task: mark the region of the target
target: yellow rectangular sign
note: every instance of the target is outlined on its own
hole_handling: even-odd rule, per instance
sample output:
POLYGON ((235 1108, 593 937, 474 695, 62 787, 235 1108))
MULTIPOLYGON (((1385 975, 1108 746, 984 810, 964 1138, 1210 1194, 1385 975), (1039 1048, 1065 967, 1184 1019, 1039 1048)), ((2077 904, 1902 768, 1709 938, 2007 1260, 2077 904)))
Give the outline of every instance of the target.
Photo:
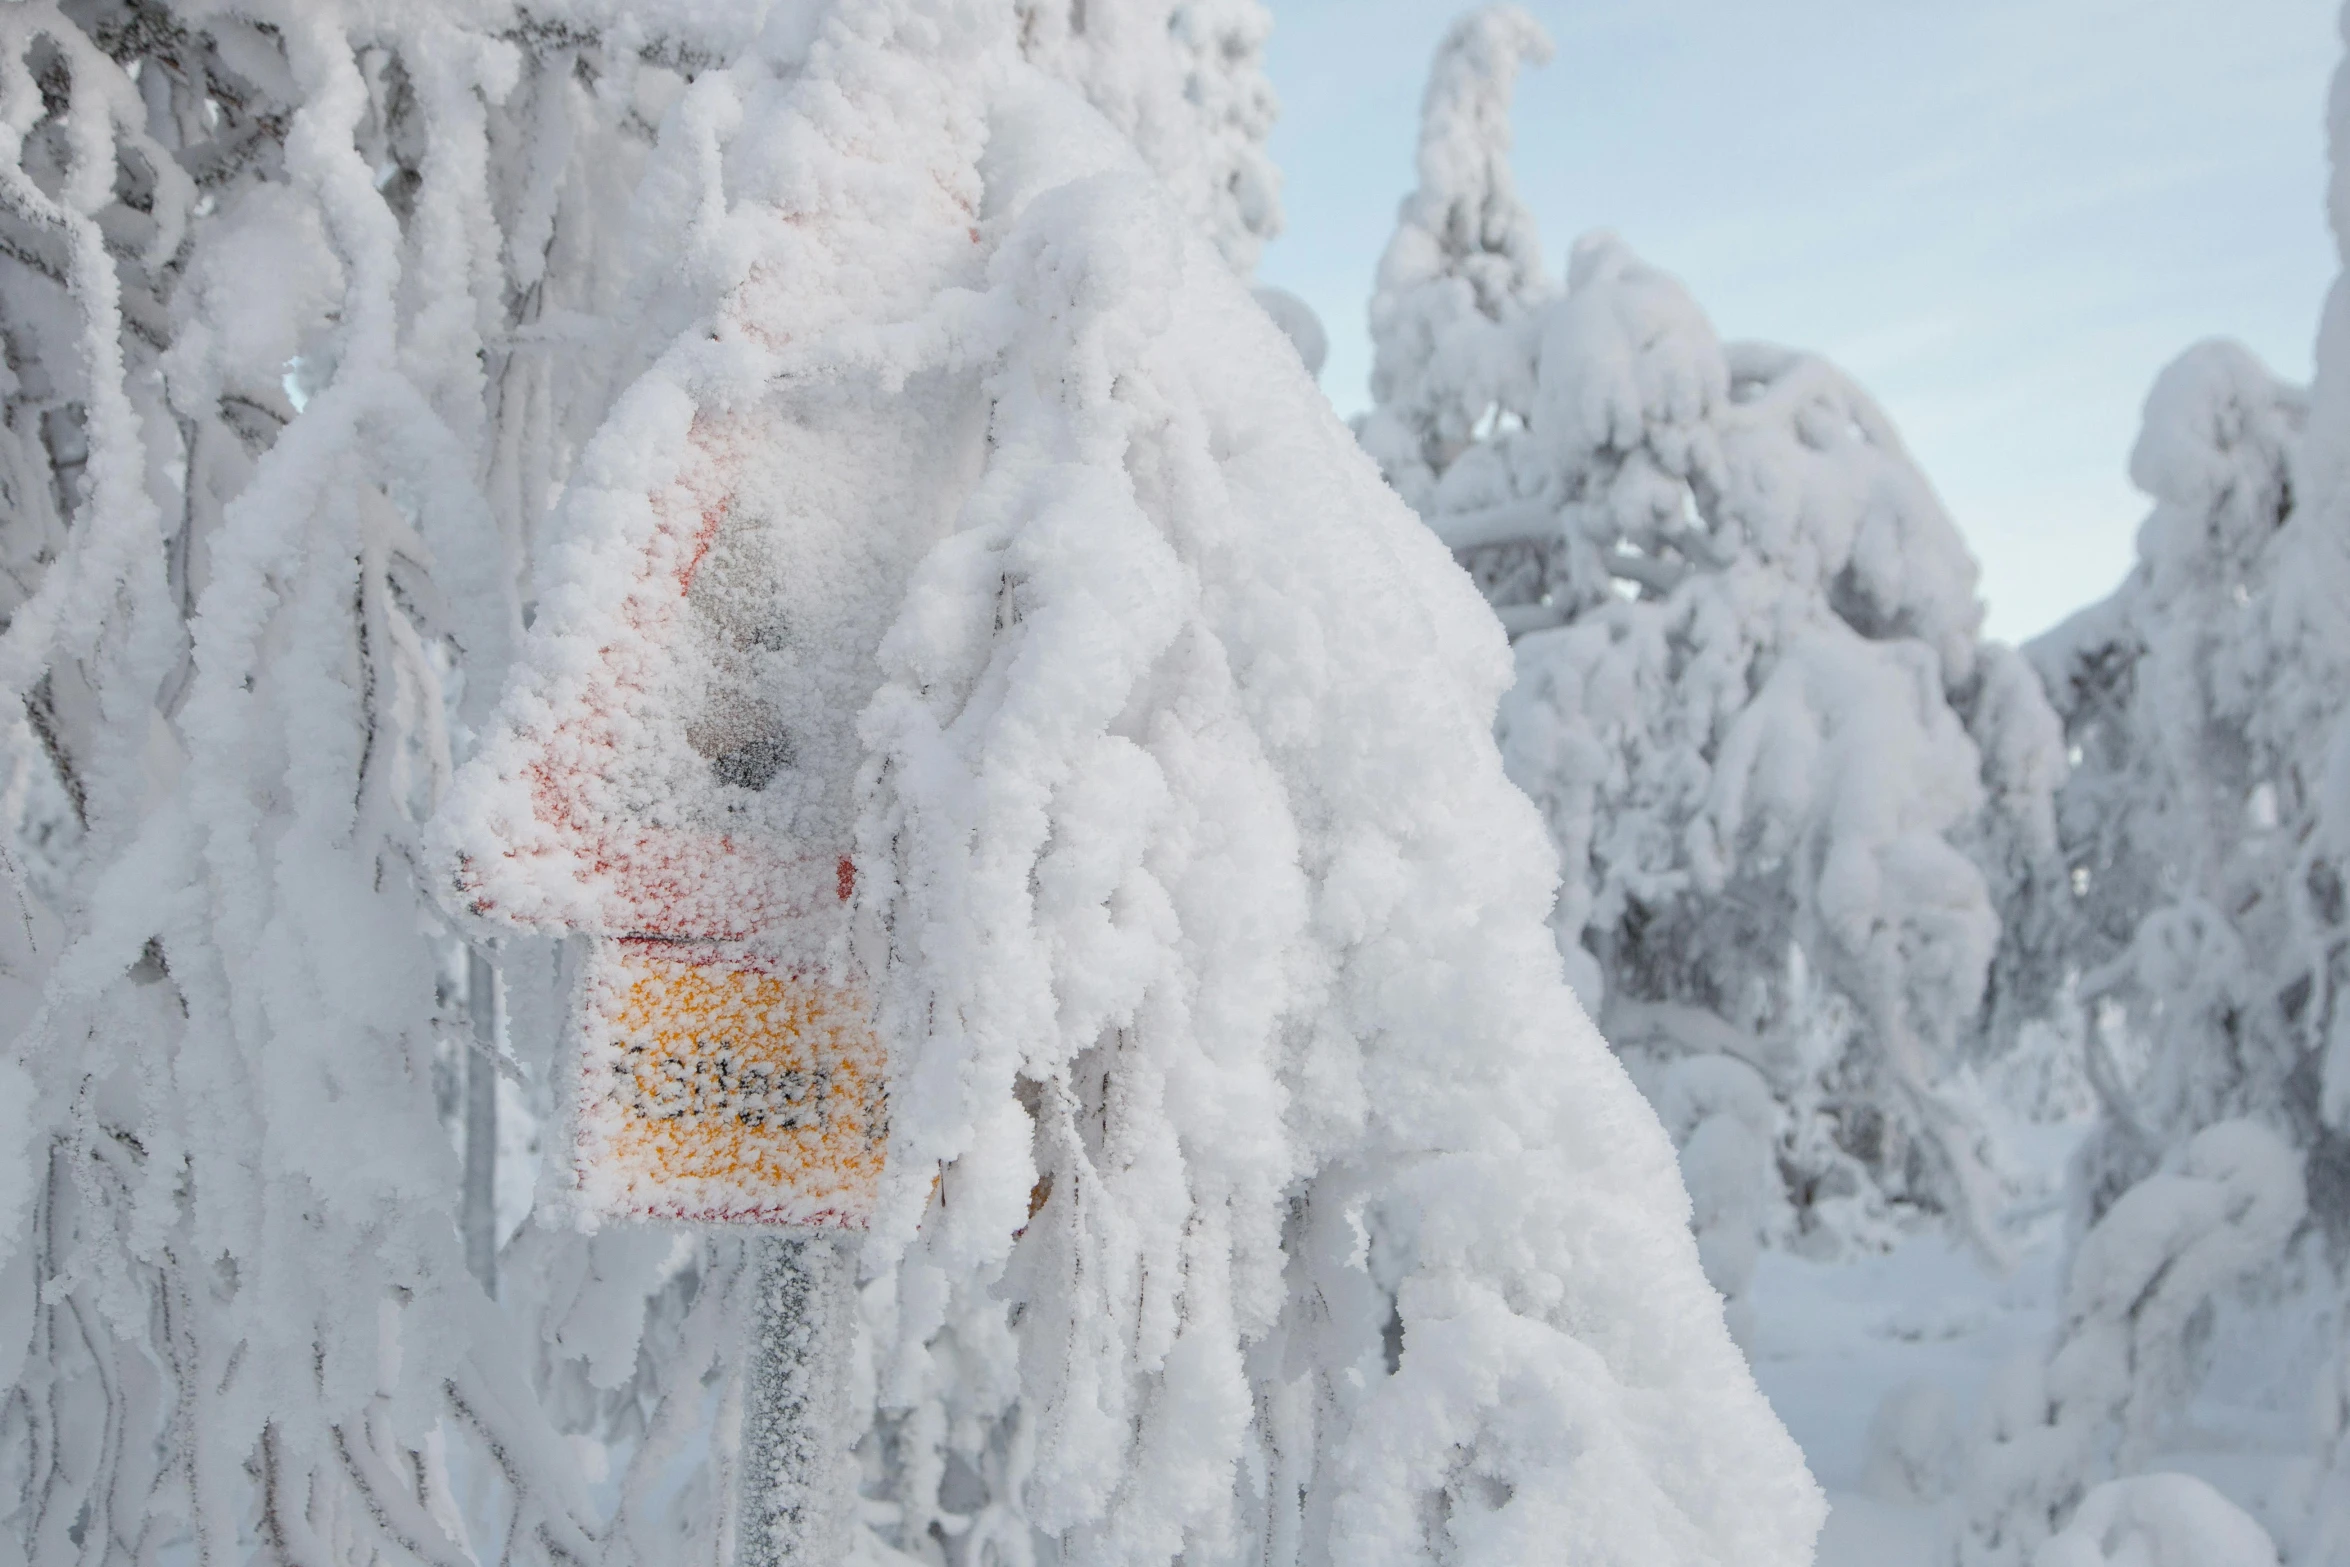
POLYGON ((887 1142, 884 1053, 863 998, 851 991, 703 944, 607 939, 596 942, 580 987, 581 1063, 572 1154, 579 1194, 592 1210, 615 1216, 861 1229, 870 1221, 887 1142))

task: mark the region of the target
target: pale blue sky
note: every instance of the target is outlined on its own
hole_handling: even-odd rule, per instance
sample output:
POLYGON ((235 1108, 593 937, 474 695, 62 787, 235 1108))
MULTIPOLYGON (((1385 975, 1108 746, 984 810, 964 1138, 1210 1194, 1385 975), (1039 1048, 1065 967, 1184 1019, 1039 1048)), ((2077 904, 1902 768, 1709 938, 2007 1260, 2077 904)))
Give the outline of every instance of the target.
MULTIPOLYGON (((2201 336, 2238 337, 2283 374, 2305 379, 2318 308, 2336 265, 2323 213, 2325 87, 2340 51, 2330 0, 1909 0, 1533 0, 1559 55, 1521 79, 1516 116, 1518 180, 1556 272, 1580 231, 1605 226, 1687 283, 1723 333, 1818 348, 1855 373, 1889 409, 1981 558, 1993 632, 2021 638, 2107 591, 2127 568, 2143 503, 2123 474, 2143 395, 2163 362, 2201 336)), ((1369 355, 1362 317, 1374 266, 1410 177, 1419 95, 1429 52, 1458 7, 1441 0, 1268 0, 1276 20, 1268 67, 1285 106, 1272 149, 1284 172, 1288 232, 1267 251, 1259 276, 1312 302, 1333 339, 1323 383, 1343 412, 1364 406, 1369 355)))

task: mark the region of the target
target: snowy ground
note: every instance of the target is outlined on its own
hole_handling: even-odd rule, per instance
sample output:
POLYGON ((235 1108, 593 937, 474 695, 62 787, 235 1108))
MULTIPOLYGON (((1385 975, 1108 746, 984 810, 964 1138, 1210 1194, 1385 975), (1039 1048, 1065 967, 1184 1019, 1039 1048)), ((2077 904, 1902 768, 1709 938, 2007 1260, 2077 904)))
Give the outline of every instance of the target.
MULTIPOLYGON (((1955 1438, 1971 1433, 1979 1391, 2003 1362, 2018 1351, 2044 1349, 2055 1323, 2064 1237, 2058 1202, 2064 1163, 2086 1123, 2009 1129, 2010 1146, 2026 1166, 2027 1197, 2006 1225, 2018 1251, 2014 1268, 2002 1277, 1963 1246, 1935 1233, 1916 1235, 1891 1252, 1821 1262, 1778 1251, 1764 1254, 1749 1295, 1755 1312, 1750 1355, 1759 1383, 1802 1448, 1834 1507, 1818 1547, 1818 1567, 1940 1567, 1947 1561, 1948 1504, 1921 1505, 1889 1499, 1869 1478, 1870 1431, 1885 1396, 1915 1381, 1946 1392, 1955 1438)), ((2229 1307, 2210 1334, 2205 1390, 2156 1467, 2190 1472, 2212 1483, 2276 1532, 2296 1515, 2293 1468, 2286 1456, 2304 1449, 2306 1378, 2322 1360, 2321 1324, 2284 1325, 2254 1304, 2229 1307)))
POLYGON ((1992 1275, 1971 1253, 1939 1236, 1925 1234, 1886 1254, 1827 1264, 1777 1252, 1765 1255, 1751 1291, 1756 1315, 1752 1359, 1758 1380, 1803 1450, 1834 1506, 1820 1545, 1819 1567, 1908 1567, 1934 1562, 1942 1527, 1932 1508, 1902 1505, 1868 1494, 1869 1427, 1885 1395, 1917 1378, 1947 1390, 1963 1431, 1978 1388, 2007 1355, 2045 1340, 2051 1324, 2057 1247, 2051 1234, 2005 1280, 1992 1275))

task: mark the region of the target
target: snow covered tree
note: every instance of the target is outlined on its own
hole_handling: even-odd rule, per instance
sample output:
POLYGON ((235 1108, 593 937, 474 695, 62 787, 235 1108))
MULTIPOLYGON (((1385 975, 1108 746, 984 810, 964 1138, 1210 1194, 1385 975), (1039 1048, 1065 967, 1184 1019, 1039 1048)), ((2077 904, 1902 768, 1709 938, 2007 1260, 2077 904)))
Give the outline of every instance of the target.
POLYGON ((1669 1144, 1560 982, 1540 824, 1507 782, 1488 727, 1510 666, 1483 607, 1350 441, 1236 273, 1273 220, 1252 4, 1024 6, 1013 0, 788 0, 769 8, 32 0, 0 9, 0 548, 13 896, 0 997, 0 1556, 41 1566, 139 1561, 721 1563, 733 1558, 744 1336, 763 1312, 740 1235, 644 1223, 580 1232, 559 1156, 484 1287, 467 1265, 455 1081, 479 1057, 559 1143, 572 971, 616 890, 781 910, 814 848, 849 852, 820 958, 868 993, 890 1053, 887 1174, 858 1262, 860 1335, 833 1455, 858 1475, 853 1558, 969 1567, 1038 1561, 1505 1562, 1543 1553, 1695 1564, 1804 1561, 1820 1504, 1705 1291, 1669 1144), (629 856, 595 864, 584 829, 625 818, 629 856))
POLYGON ((2290 502, 2289 457, 2306 401, 2233 343, 2198 344, 2165 370, 2152 391, 2130 472, 2156 502, 2139 535, 2139 564, 2118 591, 2033 642, 2027 650, 2061 713, 2077 760, 2060 800, 2060 829, 2075 894, 2071 946, 2082 969, 2081 998, 2122 1025, 2088 1032, 2090 1075, 2108 1111, 2085 1158, 2087 1216, 2093 1219, 2185 1136, 2224 1117, 2278 1104, 2298 1056, 2300 1027, 2278 1000, 2307 966, 2295 929, 2295 870, 2307 847, 2288 822, 2308 809, 2293 769, 2268 741, 2273 675, 2265 621, 2280 525, 2290 502), (2280 960, 2292 973, 2262 974, 2280 960))
POLYGON ((1510 163, 1510 104, 1519 67, 1548 61, 1553 45, 1535 20, 1516 6, 1490 6, 1461 17, 1439 46, 1423 101, 1415 191, 1403 201, 1396 231, 1380 260, 1371 311, 1374 405, 1357 432, 1390 480, 1415 508, 1424 508, 1436 476, 1470 445, 1487 410, 1528 395, 1531 378, 1528 314, 1552 292, 1542 270, 1538 226, 1516 197, 1510 163))
MULTIPOLYGON (((2190 1322, 2240 1282, 2275 1271, 2306 1211, 2337 1225, 2324 1201, 2308 1210, 2303 1186, 2342 1158, 2323 1100, 2333 985, 2327 930, 2341 920, 2339 851, 2324 834, 2323 770, 2342 706, 2323 684, 2343 656, 2292 609, 2309 551, 2330 548, 2294 480, 2310 402, 2233 343, 2203 342, 2166 367, 2150 393, 2130 473, 2156 503, 2138 535, 2139 563, 2119 589, 2027 647, 2063 719, 2075 766, 2059 798, 2060 835, 2074 893, 2059 944, 2077 967, 2088 1075, 2103 1113, 2074 1165, 2081 1233, 2068 1264, 2071 1307, 2054 1347, 2010 1366, 1993 1392, 1971 1459, 1963 1560, 2028 1563, 2101 1475, 2140 1468, 2195 1388, 2190 1322)), ((2320 1263, 2287 1291, 2293 1301, 2325 1294, 2331 1271, 2320 1263)))
POLYGON ((2058 974, 2007 929, 2037 920, 2059 885, 2049 797, 2064 768, 2056 724, 2020 658, 1980 637, 1975 564, 1881 409, 1822 359, 1764 344, 1722 343, 1685 289, 1603 233, 1577 243, 1562 294, 1541 278, 1531 220, 1509 190, 1506 113, 1512 70, 1548 50, 1533 21, 1506 6, 1470 15, 1440 48, 1424 110, 1419 189, 1405 203, 1371 312, 1380 370, 1361 438, 1433 531, 1470 569, 1515 640, 1516 681, 1499 714, 1509 771, 1541 807, 1566 866, 1555 926, 1578 992, 1678 1133, 1715 1284, 1735 1298, 1766 1231, 1876 1233, 1892 1205, 1944 1213, 1987 1245, 1994 1170, 1955 1074, 2006 1021, 2044 1008, 2058 974))
MULTIPOLYGON (((2047 1358, 2016 1366, 1973 1455, 1964 1557, 2015 1562, 2072 1514, 2086 1484, 2140 1466, 2198 1383, 2190 1314, 2251 1279, 2266 1279, 2265 1310, 2344 1320, 2345 1193, 2350 1184, 2350 1013, 2343 1008, 2350 837, 2344 837, 2350 621, 2344 618, 2350 347, 2345 285, 2337 280, 2318 338, 2316 384, 2307 391, 2283 383, 2234 343, 2198 343, 2162 372, 2149 396, 2129 472, 2155 503, 2138 536, 2138 563, 2118 589, 2026 648, 2062 718, 2075 765, 2057 803, 2061 842, 2074 893, 2062 944, 2079 966, 2089 1070, 2102 1115, 2076 1162, 2078 1240, 2069 1264, 2071 1297, 2106 1305, 2069 1319, 2047 1358), (2219 1175, 2228 1200, 2216 1208, 2210 1152, 2218 1140, 2267 1150, 2219 1175)), ((2291 1562, 2332 1565, 2350 1552, 2350 1402, 2343 1397, 2350 1346, 2339 1345, 2315 1392, 2318 1447, 2303 1466, 2305 1524, 2280 1534, 2291 1562)), ((2350 75, 2337 71, 2329 120, 2334 176, 2328 207, 2339 246, 2350 257, 2350 75)))

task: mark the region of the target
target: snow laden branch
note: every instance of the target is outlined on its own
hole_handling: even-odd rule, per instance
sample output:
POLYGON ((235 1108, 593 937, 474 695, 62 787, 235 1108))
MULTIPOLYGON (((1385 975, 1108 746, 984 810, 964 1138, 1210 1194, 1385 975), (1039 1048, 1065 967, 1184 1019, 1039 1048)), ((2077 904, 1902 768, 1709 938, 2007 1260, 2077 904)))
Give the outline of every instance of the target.
POLYGON ((2119 1567, 2125 1563, 2156 1567, 2277 1567, 2277 1549, 2262 1526, 2203 1481, 2187 1474, 2163 1473, 2105 1482, 2086 1495, 2065 1532, 2049 1541, 2034 1559, 2037 1567, 2119 1567))
POLYGON ((567 462, 565 418, 597 418, 602 380, 591 363, 558 380, 523 345, 545 311, 593 296, 592 283, 550 275, 549 256, 598 247, 606 210, 560 176, 575 134, 612 175, 642 167, 651 140, 633 94, 640 47, 517 26, 479 33, 423 12, 351 29, 334 9, 195 15, 106 5, 12 7, 0 80, 18 235, 0 291, 11 350, 8 549, 17 595, 0 660, 23 711, 11 763, 33 950, 17 969, 48 988, 8 1064, 30 1109, 6 1240, 12 1394, 1 1415, 11 1525, 34 1561, 143 1559, 175 1549, 311 1560, 587 1559, 601 1530, 575 1457, 533 1386, 535 1320, 493 1310, 457 1253, 442 1087, 466 1049, 462 947, 417 876, 419 828, 497 686, 546 476, 567 462))
POLYGON ((1681 1139, 1713 1278, 1735 1299, 1764 1236, 1881 1239, 1902 1212, 1941 1213, 1997 1256, 1998 1161, 1972 1109, 1963 1070, 2051 1005, 2063 962, 2039 936, 2063 891, 2050 798, 2065 769, 2056 720, 2019 657, 1979 638, 1974 562, 1882 410, 1841 372, 1813 355, 1721 340, 1681 285, 1602 233, 1576 244, 1562 291, 1541 275, 1531 221, 1510 190, 1506 106, 1515 69, 1549 47, 1522 12, 1494 6, 1463 19, 1438 51, 1424 110, 1419 179, 1385 259, 1371 317, 1381 371, 1359 436, 1435 535, 1467 565, 1515 643, 1516 680, 1498 715, 1509 771, 1542 808, 1568 883, 1553 922, 1580 996, 1681 1139))
POLYGON ((1185 214, 1243 277, 1252 272, 1264 244, 1281 233, 1280 175, 1264 148, 1279 106, 1261 66, 1272 19, 1259 0, 1014 0, 1024 58, 1079 89, 1161 178, 1185 214))
POLYGON ((1972 1454, 1959 1559, 1970 1567, 2004 1567, 2052 1560, 2040 1547, 2061 1526, 2072 1523, 2085 1532, 2103 1527, 2081 1498, 2103 1470, 2139 1470, 2192 1389, 2187 1345, 2190 1320, 2219 1293, 2272 1261, 2304 1216, 2306 1202, 2298 1158, 2279 1138, 2254 1122, 2235 1120, 2208 1126, 2189 1143, 2176 1169, 2139 1180, 2105 1213, 2074 1248, 2060 1329, 2045 1362, 2032 1353, 2009 1365, 1986 1395, 1981 1437, 1972 1454))
POLYGON ((886 1204, 858 1263, 860 1337, 839 1448, 861 1561, 1502 1562, 1552 1548, 1687 1564, 1802 1561, 1819 1504, 1706 1291, 1668 1144, 1559 981, 1541 836, 1489 738, 1508 657, 1483 608, 1355 449, 1238 276, 1276 221, 1255 5, 859 0, 728 10, 36 0, 0 12, 0 648, 11 883, 0 1102, 0 1534, 38 1567, 180 1556, 314 1563, 727 1563, 736 1553, 745 1341, 765 1302, 740 1237, 631 1224, 581 1232, 563 1157, 535 1204, 517 1163, 564 1138, 573 930, 719 812, 730 824, 693 897, 793 893, 813 844, 846 852, 854 929, 820 956, 872 987, 892 1055, 886 1204), (614 809, 655 805, 641 859, 579 869, 577 836, 534 835, 533 768, 569 744, 614 809), (639 568, 700 542, 716 565, 695 593, 652 593, 639 568), (496 1067, 506 1145, 458 1089, 475 1059, 496 1067))
MULTIPOLYGON (((476 907, 528 925, 590 917, 610 878, 538 805, 534 760, 590 734, 642 772, 607 767, 596 787, 662 799, 673 827, 852 849, 853 930, 807 959, 875 990, 892 1057, 888 1173, 861 1267, 870 1374, 854 1430, 872 1550, 936 1559, 1508 1561, 1567 1531, 1592 1551, 1688 1562, 1801 1560, 1817 1515, 1809 1483, 1738 1361, 1690 1244, 1668 1145, 1559 982, 1539 827, 1503 774, 1487 728, 1507 654, 1478 601, 1363 459, 1219 253, 1086 103, 1021 62, 1006 18, 879 4, 848 7, 812 38, 770 33, 766 65, 693 87, 725 130, 726 206, 711 245, 744 259, 712 318, 674 341, 586 449, 569 503, 569 540, 498 725, 443 821, 476 907), (682 559, 694 538, 751 569, 774 621, 757 654, 651 628, 706 611, 652 594, 633 562, 682 559), (754 787, 683 695, 727 681, 780 762, 754 787)), ((740 896, 790 902, 795 868, 742 858, 740 896)))
POLYGON ((6 1235, 15 1388, 1 1418, 15 1529, 34 1561, 143 1559, 180 1541, 203 1554, 253 1548, 318 1561, 382 1553, 465 1559, 446 1455, 473 1441, 511 1467, 511 1532, 537 1554, 582 1556, 591 1533, 583 1495, 485 1303, 456 1260, 436 1187, 447 1158, 431 1085, 445 1027, 431 916, 411 880, 416 824, 448 770, 456 708, 444 682, 466 655, 495 670, 513 613, 499 523, 485 497, 480 326, 501 309, 482 209, 488 101, 514 95, 522 57, 496 38, 401 38, 356 51, 331 13, 191 30, 166 12, 12 7, 0 67, 15 217, 70 242, 53 256, 28 237, 0 292, 13 350, 10 553, 26 570, 0 661, 25 718, 14 730, 18 809, 37 816, 44 782, 70 811, 19 896, 51 903, 70 934, 25 959, 47 998, 12 1054, 33 1127, 8 1155, 30 1192, 6 1235), (383 194, 402 137, 422 172, 402 213, 383 194), (297 419, 285 387, 293 363, 308 406, 297 419))

